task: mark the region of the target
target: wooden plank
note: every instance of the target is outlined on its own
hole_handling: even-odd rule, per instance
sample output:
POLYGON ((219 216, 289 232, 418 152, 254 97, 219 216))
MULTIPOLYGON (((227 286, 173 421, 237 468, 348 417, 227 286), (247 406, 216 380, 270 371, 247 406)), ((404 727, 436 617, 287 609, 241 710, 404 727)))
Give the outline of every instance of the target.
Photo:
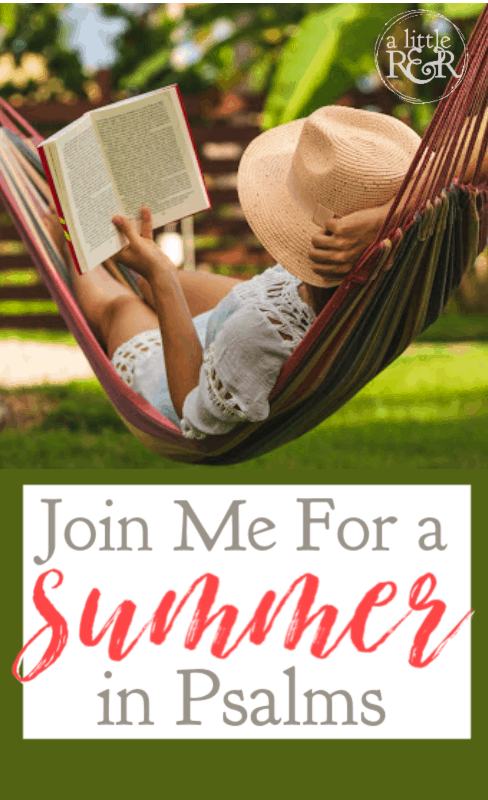
POLYGON ((76 120, 88 111, 92 110, 97 107, 86 101, 78 101, 76 104, 70 105, 59 103, 33 104, 25 104, 18 109, 19 113, 33 126, 43 123, 53 125, 66 125, 76 120))
POLYGON ((237 203, 238 199, 237 189, 231 188, 226 189, 209 189, 208 191, 212 205, 217 206, 222 204, 237 203))
POLYGON ((243 249, 241 253, 236 253, 232 247, 227 249, 211 250, 201 250, 198 261, 200 263, 204 262, 217 265, 226 265, 232 267, 232 265, 247 264, 251 266, 263 266, 276 263, 270 254, 263 248, 253 250, 253 252, 243 249))
POLYGON ((4 226, 0 225, 0 241, 19 241, 20 237, 17 230, 14 225, 6 225, 4 226))
POLYGON ((214 142, 218 143, 227 142, 246 144, 250 143, 261 131, 258 126, 244 126, 240 127, 228 125, 216 126, 194 125, 192 128, 193 139, 197 145, 210 142, 214 142))
POLYGON ((43 314, 33 315, 13 315, 9 316, 5 315, 0 315, 0 329, 13 328, 24 329, 36 329, 65 330, 67 327, 62 317, 55 314, 51 315, 43 314))
POLYGON ((200 158, 201 167, 204 174, 233 174, 237 173, 239 162, 239 158, 232 160, 200 158))
MULTIPOLYGON (((230 96, 225 93, 211 95, 183 96, 182 100, 188 117, 204 116, 214 118, 231 118, 233 114, 226 111, 226 99, 228 100, 230 96), (219 109, 223 109, 223 113, 218 113, 219 109)), ((233 99, 235 98, 238 104, 238 108, 235 113, 258 112, 262 111, 265 99, 265 95, 235 95, 231 93, 233 99)))
POLYGON ((23 300, 51 299, 51 295, 43 283, 28 285, 9 285, 0 287, 0 300, 23 300))
POLYGON ((34 265, 32 261, 28 255, 0 255, 0 272, 10 270, 32 269, 34 265))
POLYGON ((238 219, 234 220, 225 220, 217 219, 213 218, 201 220, 195 222, 195 235, 202 236, 216 236, 229 235, 242 236, 250 233, 250 229, 246 221, 238 219))

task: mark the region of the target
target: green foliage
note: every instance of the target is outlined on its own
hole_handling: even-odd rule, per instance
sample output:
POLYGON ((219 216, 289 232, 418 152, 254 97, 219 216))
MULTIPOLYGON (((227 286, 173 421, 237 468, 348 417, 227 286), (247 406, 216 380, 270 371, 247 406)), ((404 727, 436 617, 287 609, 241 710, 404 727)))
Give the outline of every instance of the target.
MULTIPOLYGON (((63 3, 15 3, 13 4, 0 4, 0 24, 6 29, 2 46, 3 50, 12 52, 18 64, 25 52, 38 53, 46 56, 48 69, 52 75, 62 78, 64 86, 68 89, 83 94, 83 84, 86 79, 78 54, 72 51, 64 44, 60 35, 60 12, 69 4, 63 3)), ((9 83, 2 86, 0 93, 7 97, 19 89, 9 83)), ((22 90, 24 94, 33 90, 39 85, 31 79, 22 90)))
MULTIPOLYGON (((268 95, 263 121, 265 129, 308 115, 321 106, 333 103, 354 86, 360 76, 375 71, 374 54, 375 43, 385 23, 413 6, 399 2, 394 4, 344 3, 330 5, 326 8, 314 10, 306 16, 285 46, 268 95)), ((419 6, 443 14, 452 20, 461 20, 466 38, 470 34, 475 21, 485 4, 433 3, 419 6)), ((397 115, 410 120, 416 130, 422 135, 431 118, 434 109, 428 102, 438 88, 430 85, 419 87, 419 99, 423 102, 412 108, 396 107, 397 115)), ((455 46, 456 57, 461 56, 461 46, 458 41, 455 46)))
POLYGON ((165 48, 145 60, 130 74, 121 78, 120 82, 121 88, 137 89, 148 84, 152 81, 153 77, 158 75, 167 67, 171 51, 169 48, 165 48))
POLYGON ((87 394, 83 397, 83 401, 80 407, 80 396, 67 395, 60 404, 59 408, 48 413, 46 418, 40 429, 46 431, 67 431, 83 433, 93 433, 98 434, 108 429, 115 433, 125 433, 126 429, 121 419, 114 413, 113 409, 107 402, 105 398, 87 394))
POLYGON ((432 118, 436 108, 436 104, 432 103, 417 103, 411 105, 410 111, 412 124, 413 127, 419 135, 423 135, 429 124, 432 118))
POLYGON ((112 70, 113 85, 118 88, 146 91, 156 87, 153 80, 158 75, 161 79, 158 85, 165 85, 175 82, 168 64, 168 56, 174 46, 171 40, 171 36, 177 25, 176 21, 171 19, 164 13, 159 13, 153 25, 149 12, 137 16, 130 10, 119 4, 102 4, 102 11, 106 17, 123 17, 127 23, 127 29, 116 38, 113 44, 117 52, 117 57, 112 70), (158 68, 145 69, 145 62, 154 58, 158 68))
POLYGON ((34 300, 30 301, 6 300, 0 300, 0 315, 31 315, 40 314, 57 314, 58 310, 54 301, 48 300, 34 300))
POLYGON ((39 282, 39 277, 35 270, 31 269, 32 270, 9 270, 4 272, 0 272, 0 287, 7 286, 19 286, 32 285, 39 282))
MULTIPOLYGON (((113 42, 118 55, 112 71, 114 88, 142 93, 177 81, 184 93, 200 93, 216 85, 226 90, 238 82, 256 91, 265 91, 272 85, 265 116, 265 128, 308 113, 318 106, 335 101, 354 84, 358 77, 374 69, 373 54, 376 37, 386 21, 411 6, 407 4, 341 3, 228 3, 199 3, 186 5, 181 19, 169 18, 165 4, 145 4, 142 13, 118 3, 106 3, 99 6, 105 16, 125 18, 127 29, 113 42), (200 49, 200 60, 181 69, 172 60, 176 48, 188 43, 200 49), (213 39, 214 24, 224 19, 231 24, 228 37, 221 41, 213 39)), ((24 52, 43 53, 47 58, 50 75, 61 79, 66 88, 82 96, 86 78, 77 52, 70 49, 60 35, 60 14, 68 3, 2 3, 0 7, 0 25, 4 33, 3 48, 13 53, 18 63, 24 52)), ((420 6, 444 13, 448 18, 462 21, 467 35, 484 4, 431 3, 420 6)), ((19 91, 25 94, 37 89, 36 81, 20 88, 10 84, 2 87, 1 92, 5 97, 19 91)))
MULTIPOLYGON (((304 116, 303 109, 308 105, 322 85, 337 59, 338 49, 344 29, 360 17, 359 4, 343 4, 324 11, 311 14, 303 21, 296 35, 292 37, 284 51, 266 104, 263 123, 264 129, 304 116)), ((335 81, 333 90, 341 93, 341 86, 347 85, 347 73, 341 69, 342 75, 335 81)))
MULTIPOLYGON (((119 54, 113 70, 114 85, 125 90, 141 92, 177 82, 184 93, 198 93, 216 85, 226 89, 250 75, 250 85, 261 90, 265 89, 274 64, 293 28, 308 12, 311 4, 274 4, 231 3, 223 5, 219 3, 200 3, 186 5, 182 19, 175 20, 168 17, 164 5, 158 6, 137 17, 119 4, 105 4, 102 9, 106 15, 124 16, 128 23, 128 29, 113 42, 119 54), (202 51, 199 60, 181 69, 176 67, 171 58, 177 47, 190 42, 202 51), (232 24, 229 34, 223 41, 212 39, 213 25, 223 18, 232 24), (244 58, 239 57, 239 50, 247 52, 244 58)), ((315 4, 318 9, 328 4, 315 4)))
POLYGON ((0 6, 0 24, 5 30, 7 34, 11 34, 15 28, 19 7, 19 3, 2 3, 0 6))
POLYGON ((483 10, 485 5, 484 3, 419 3, 420 8, 439 12, 445 16, 450 20, 476 19, 483 10))
POLYGON ((407 4, 390 4, 342 3, 308 15, 285 47, 267 99, 263 123, 265 129, 305 116, 320 106, 333 103, 350 88, 361 75, 374 69, 374 45, 384 23, 390 18, 407 8, 407 4))
POLYGON ((466 315, 454 313, 446 313, 439 318, 436 322, 425 331, 417 338, 417 342, 467 342, 471 341, 488 342, 488 315, 466 315))
MULTIPOLYGON (((70 331, 42 329, 37 328, 33 329, 20 329, 0 328, 0 341, 12 341, 16 340, 66 344, 76 345, 76 341, 70 331)), ((32 323, 35 324, 35 319, 32 323)))

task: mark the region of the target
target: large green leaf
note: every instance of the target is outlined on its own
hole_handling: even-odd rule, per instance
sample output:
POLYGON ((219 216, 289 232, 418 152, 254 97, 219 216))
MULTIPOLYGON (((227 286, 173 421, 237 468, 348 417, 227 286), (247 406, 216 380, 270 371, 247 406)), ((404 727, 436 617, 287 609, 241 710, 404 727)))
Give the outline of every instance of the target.
POLYGON ((263 122, 263 127, 268 128, 297 117, 301 109, 324 80, 336 56, 341 34, 341 29, 345 22, 356 18, 359 14, 359 4, 342 4, 307 16, 300 25, 296 34, 290 39, 285 48, 266 103, 263 122))
POLYGON ((408 6, 404 4, 361 4, 339 4, 319 12, 308 15, 299 27, 298 33, 287 43, 267 100, 263 120, 263 128, 269 128, 306 115, 322 105, 333 103, 351 87, 359 76, 374 69, 374 48, 376 40, 386 22, 408 6))
POLYGON ((124 77, 121 81, 121 88, 139 89, 143 88, 153 76, 161 72, 168 63, 171 52, 171 49, 164 49, 147 58, 129 75, 124 77))
POLYGON ((477 18, 484 8, 485 4, 483 3, 421 3, 419 5, 421 9, 426 9, 436 11, 442 14, 452 20, 467 18, 477 18))

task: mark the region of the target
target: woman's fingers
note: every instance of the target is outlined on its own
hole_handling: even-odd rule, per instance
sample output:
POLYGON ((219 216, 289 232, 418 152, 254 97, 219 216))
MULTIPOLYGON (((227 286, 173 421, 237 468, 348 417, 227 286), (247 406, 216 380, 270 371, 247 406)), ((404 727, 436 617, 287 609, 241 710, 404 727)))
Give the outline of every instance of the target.
POLYGON ((153 231, 151 210, 150 210, 149 206, 141 206, 141 235, 143 238, 152 239, 153 237, 152 233, 153 231))
POLYGON ((125 235, 131 244, 135 244, 140 237, 138 232, 134 223, 128 218, 121 215, 117 215, 112 218, 112 223, 116 226, 119 231, 125 235))
POLYGON ((326 249, 324 250, 334 249, 334 250, 347 248, 349 243, 348 239, 342 236, 321 232, 313 235, 311 241, 313 246, 318 249, 326 249))
POLYGON ((354 251, 342 250, 320 249, 313 247, 309 251, 309 256, 311 260, 318 264, 329 265, 333 268, 348 264, 354 261, 354 251))
POLYGON ((325 278, 342 278, 346 276, 352 269, 353 265, 346 265, 340 268, 329 268, 317 265, 314 268, 314 272, 318 275, 325 278))

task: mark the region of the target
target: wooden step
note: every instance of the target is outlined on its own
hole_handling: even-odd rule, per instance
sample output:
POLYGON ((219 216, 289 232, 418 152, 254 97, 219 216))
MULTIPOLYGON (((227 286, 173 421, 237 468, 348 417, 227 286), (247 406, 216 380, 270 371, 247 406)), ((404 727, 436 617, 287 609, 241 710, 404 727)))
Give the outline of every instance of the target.
POLYGON ((32 329, 65 330, 67 327, 62 317, 56 314, 51 315, 43 314, 36 315, 31 314, 29 315, 0 315, 0 329, 18 328, 19 329, 32 329))
POLYGON ((0 300, 26 300, 51 299, 51 296, 48 290, 42 282, 38 284, 30 285, 16 285, 0 286, 0 300))
POLYGON ((14 225, 0 225, 0 241, 17 241, 21 239, 18 232, 14 225))
POLYGON ((32 269, 34 265, 31 259, 28 255, 0 255, 0 272, 4 271, 15 270, 32 269))

